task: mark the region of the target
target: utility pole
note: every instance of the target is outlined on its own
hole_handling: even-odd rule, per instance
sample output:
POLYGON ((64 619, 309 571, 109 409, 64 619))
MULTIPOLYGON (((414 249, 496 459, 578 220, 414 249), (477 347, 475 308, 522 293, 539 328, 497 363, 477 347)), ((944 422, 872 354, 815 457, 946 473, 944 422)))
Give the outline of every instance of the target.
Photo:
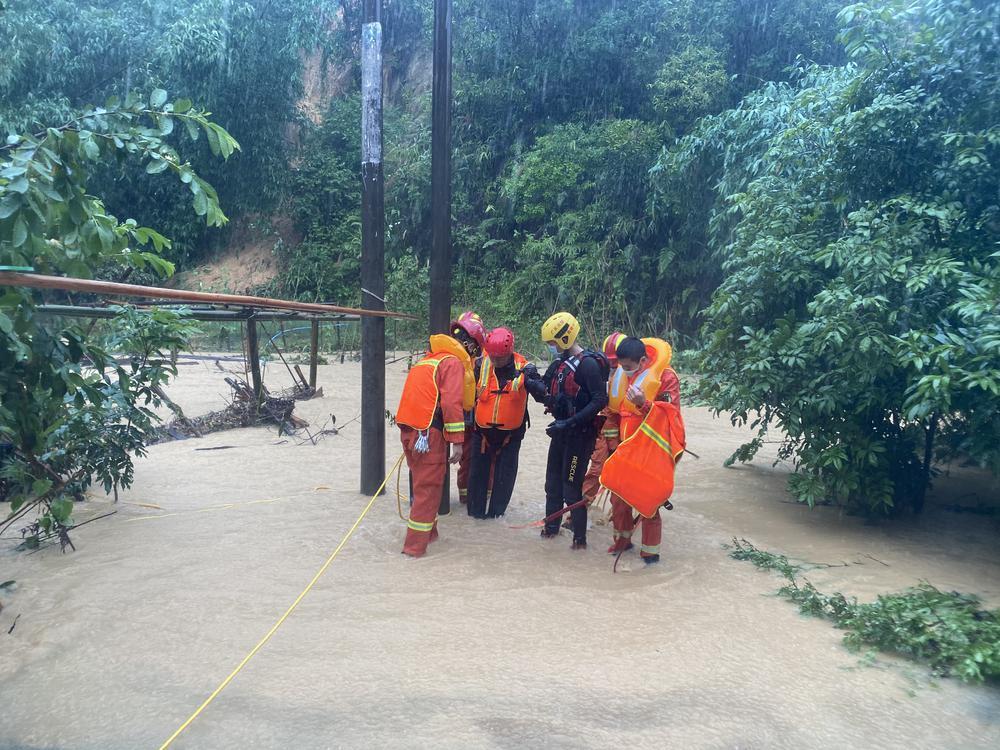
MULTIPOLYGON (((362 220, 361 295, 363 309, 385 310, 384 231, 384 191, 382 153, 383 110, 382 87, 382 47, 381 0, 364 0, 361 53, 362 92, 362 220)), ((385 472, 385 324, 384 318, 365 316, 361 321, 362 406, 361 415, 361 493, 369 496, 374 495, 382 482, 385 472)))
MULTIPOLYGON (((451 61, 451 34, 452 0, 434 0, 432 100, 432 246, 429 259, 430 333, 448 333, 451 314, 451 61)), ((450 470, 445 464, 446 473, 439 513, 444 516, 450 512, 450 470)))
POLYGON ((432 244, 429 267, 430 293, 430 333, 447 333, 451 314, 451 86, 451 0, 434 0, 432 107, 432 244))

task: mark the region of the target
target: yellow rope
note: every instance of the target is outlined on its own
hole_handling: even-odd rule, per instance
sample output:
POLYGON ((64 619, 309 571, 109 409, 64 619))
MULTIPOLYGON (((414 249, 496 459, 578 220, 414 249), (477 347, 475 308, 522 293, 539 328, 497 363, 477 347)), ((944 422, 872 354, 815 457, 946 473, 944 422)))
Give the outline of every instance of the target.
POLYGON ((312 491, 296 494, 289 496, 241 502, 228 503, 191 510, 185 510, 166 513, 142 515, 127 519, 123 522, 127 523, 174 517, 179 516, 233 509, 238 507, 261 504, 265 504, 294 499, 311 495, 323 488, 316 488, 312 491))
POLYGON ((384 489, 392 474, 401 464, 403 457, 402 454, 387 475, 378 489, 347 533, 308 584, 265 635, 222 682, 180 727, 161 745, 160 750, 166 750, 182 732, 186 729, 235 677, 257 652, 263 647, 295 609, 317 582, 356 530, 384 489))
MULTIPOLYGON (((396 494, 397 512, 401 520, 407 521, 408 517, 403 514, 402 503, 402 495, 400 490, 401 472, 401 466, 400 466, 396 473, 396 494)), ((407 499, 409 502, 409 497, 407 499)))

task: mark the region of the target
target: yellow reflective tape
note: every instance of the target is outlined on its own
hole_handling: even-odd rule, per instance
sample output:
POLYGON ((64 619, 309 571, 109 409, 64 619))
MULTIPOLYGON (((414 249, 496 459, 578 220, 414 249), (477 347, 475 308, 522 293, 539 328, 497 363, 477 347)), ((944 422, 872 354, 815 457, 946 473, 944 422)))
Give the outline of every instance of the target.
POLYGON ((434 523, 432 522, 427 523, 419 522, 409 519, 407 523, 408 528, 418 532, 429 532, 433 529, 434 523))
POLYGON ((468 493, 468 489, 459 488, 459 492, 460 496, 466 496, 468 493))
POLYGON ((673 456, 672 448, 669 443, 665 438, 650 427, 644 422, 640 425, 640 430, 649 437, 660 447, 669 454, 673 456))
POLYGON ((632 534, 632 530, 624 531, 614 530, 613 535, 616 538, 620 538, 627 539, 631 538, 632 534))
POLYGON ((445 423, 444 426, 445 431, 450 432, 455 432, 464 431, 465 427, 465 423, 464 422, 449 423, 445 423))
POLYGON ((660 551, 660 545, 644 545, 644 544, 640 546, 640 553, 653 554, 659 555, 660 551))
POLYGON ((617 437, 619 434, 619 430, 615 429, 616 430, 609 430, 611 429, 602 431, 603 436, 608 437, 617 437))

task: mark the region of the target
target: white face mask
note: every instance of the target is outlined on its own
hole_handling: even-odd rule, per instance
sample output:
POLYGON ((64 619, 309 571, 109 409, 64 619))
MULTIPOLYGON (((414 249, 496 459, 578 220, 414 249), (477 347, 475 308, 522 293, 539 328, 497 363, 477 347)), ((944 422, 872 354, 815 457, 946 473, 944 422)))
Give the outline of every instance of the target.
POLYGON ((627 369, 622 366, 622 372, 628 377, 632 376, 639 371, 640 368, 637 367, 632 369, 627 369))

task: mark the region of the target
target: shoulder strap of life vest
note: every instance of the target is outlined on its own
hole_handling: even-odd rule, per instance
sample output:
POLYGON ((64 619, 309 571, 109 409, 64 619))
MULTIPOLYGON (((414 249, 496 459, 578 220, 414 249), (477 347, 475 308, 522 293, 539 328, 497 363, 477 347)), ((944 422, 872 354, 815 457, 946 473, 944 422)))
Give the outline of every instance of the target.
POLYGON ((473 361, 467 351, 456 339, 444 334, 436 334, 431 336, 429 340, 430 350, 430 356, 437 356, 441 358, 454 357, 461 362, 464 372, 463 395, 463 409, 468 412, 475 406, 476 384, 473 361))
POLYGON ((582 362, 582 358, 589 357, 595 359, 599 367, 603 379, 606 383, 610 374, 610 364, 607 358, 603 353, 592 350, 586 349, 580 355, 582 362))
POLYGON ((470 356, 463 346, 455 339, 450 336, 443 334, 435 334, 430 337, 429 342, 431 354, 445 354, 453 356, 460 360, 465 367, 472 368, 472 361, 470 356))

